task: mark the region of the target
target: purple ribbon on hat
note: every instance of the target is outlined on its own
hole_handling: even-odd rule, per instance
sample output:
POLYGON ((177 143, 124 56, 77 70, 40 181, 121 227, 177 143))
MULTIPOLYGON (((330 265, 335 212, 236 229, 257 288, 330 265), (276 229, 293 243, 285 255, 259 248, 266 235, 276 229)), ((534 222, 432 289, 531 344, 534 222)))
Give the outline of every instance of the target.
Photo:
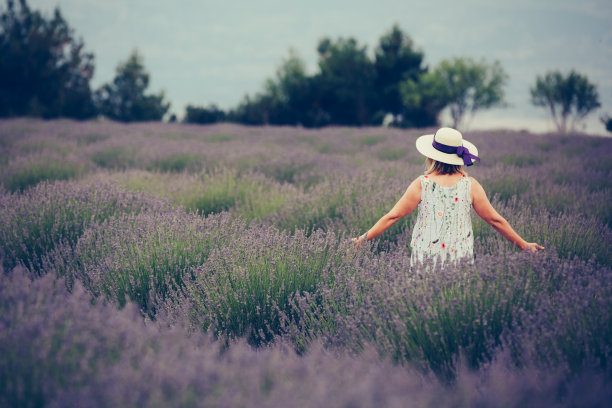
POLYGON ((480 159, 475 155, 469 152, 468 148, 461 146, 451 146, 443 144, 436 142, 435 137, 434 138, 432 145, 435 149, 444 153, 451 154, 456 154, 463 159, 464 165, 469 166, 473 165, 472 159, 476 160, 476 161, 480 162, 480 159))

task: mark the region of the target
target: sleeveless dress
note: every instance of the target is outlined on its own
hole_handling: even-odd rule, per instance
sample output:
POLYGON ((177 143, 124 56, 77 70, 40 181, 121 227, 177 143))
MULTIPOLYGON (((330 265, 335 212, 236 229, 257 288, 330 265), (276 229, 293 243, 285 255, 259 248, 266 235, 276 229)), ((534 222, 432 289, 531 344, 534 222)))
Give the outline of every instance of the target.
POLYGON ((471 199, 470 192, 471 182, 469 178, 464 175, 454 186, 444 187, 436 183, 427 176, 420 176, 421 190, 421 200, 418 206, 417 220, 412 233, 411 246, 411 266, 421 263, 431 258, 435 265, 439 259, 443 265, 446 261, 456 262, 461 259, 466 258, 473 261, 473 236, 471 220, 471 199))

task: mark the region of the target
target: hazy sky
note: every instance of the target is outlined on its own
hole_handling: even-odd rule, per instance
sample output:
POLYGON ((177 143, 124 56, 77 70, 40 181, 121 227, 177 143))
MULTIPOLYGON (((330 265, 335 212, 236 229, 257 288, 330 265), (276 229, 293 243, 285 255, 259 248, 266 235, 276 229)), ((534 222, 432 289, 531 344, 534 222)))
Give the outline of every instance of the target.
POLYGON ((170 109, 181 117, 187 104, 203 105, 213 103, 223 108, 234 107, 246 93, 253 94, 260 90, 265 79, 274 75, 275 70, 293 47, 306 62, 310 73, 317 71, 316 47, 321 37, 354 37, 372 53, 380 37, 396 23, 412 38, 416 46, 424 51, 426 65, 434 66, 443 59, 458 56, 500 61, 510 77, 506 92, 509 108, 492 110, 477 114, 469 128, 502 127, 542 131, 553 128, 544 109, 533 107, 529 101, 529 89, 536 77, 551 69, 577 70, 598 86, 602 108, 587 121, 588 132, 606 133, 598 118, 605 111, 612 116, 612 0, 513 0, 507 1, 459 0, 369 0, 310 0, 306 1, 274 0, 231 1, 185 0, 28 0, 32 8, 50 12, 58 6, 76 34, 84 39, 86 48, 95 54, 96 72, 92 83, 95 88, 113 78, 117 63, 125 60, 135 47, 144 55, 145 66, 151 75, 150 91, 164 90, 172 105, 170 109))

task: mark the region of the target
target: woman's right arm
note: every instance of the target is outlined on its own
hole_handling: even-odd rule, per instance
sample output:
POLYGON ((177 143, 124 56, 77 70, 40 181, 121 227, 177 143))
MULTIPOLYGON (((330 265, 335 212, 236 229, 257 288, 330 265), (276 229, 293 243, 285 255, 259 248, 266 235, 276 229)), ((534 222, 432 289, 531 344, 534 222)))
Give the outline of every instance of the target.
POLYGON ((494 209, 490 203, 482 186, 471 176, 471 192, 472 204, 476 212, 481 218, 495 229, 505 238, 522 250, 528 250, 534 252, 545 248, 536 243, 530 243, 526 241, 517 234, 506 220, 494 209))
POLYGON ((365 234, 353 240, 358 248, 359 248, 363 241, 373 239, 380 235, 396 222, 416 209, 420 201, 421 191, 420 178, 416 178, 409 186, 404 194, 389 212, 380 218, 376 224, 365 234))

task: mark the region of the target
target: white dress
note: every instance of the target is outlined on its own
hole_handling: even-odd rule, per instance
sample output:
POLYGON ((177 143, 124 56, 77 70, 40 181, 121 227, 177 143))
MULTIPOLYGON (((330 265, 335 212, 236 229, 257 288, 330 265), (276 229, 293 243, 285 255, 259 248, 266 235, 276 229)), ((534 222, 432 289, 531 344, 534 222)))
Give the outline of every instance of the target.
POLYGON ((471 198, 470 191, 471 183, 470 178, 464 175, 454 186, 444 187, 436 183, 427 176, 420 176, 421 188, 421 200, 418 206, 417 220, 412 233, 411 246, 411 265, 422 263, 430 258, 433 259, 434 264, 439 260, 443 263, 448 260, 455 262, 466 257, 473 262, 473 236, 471 220, 471 198))

